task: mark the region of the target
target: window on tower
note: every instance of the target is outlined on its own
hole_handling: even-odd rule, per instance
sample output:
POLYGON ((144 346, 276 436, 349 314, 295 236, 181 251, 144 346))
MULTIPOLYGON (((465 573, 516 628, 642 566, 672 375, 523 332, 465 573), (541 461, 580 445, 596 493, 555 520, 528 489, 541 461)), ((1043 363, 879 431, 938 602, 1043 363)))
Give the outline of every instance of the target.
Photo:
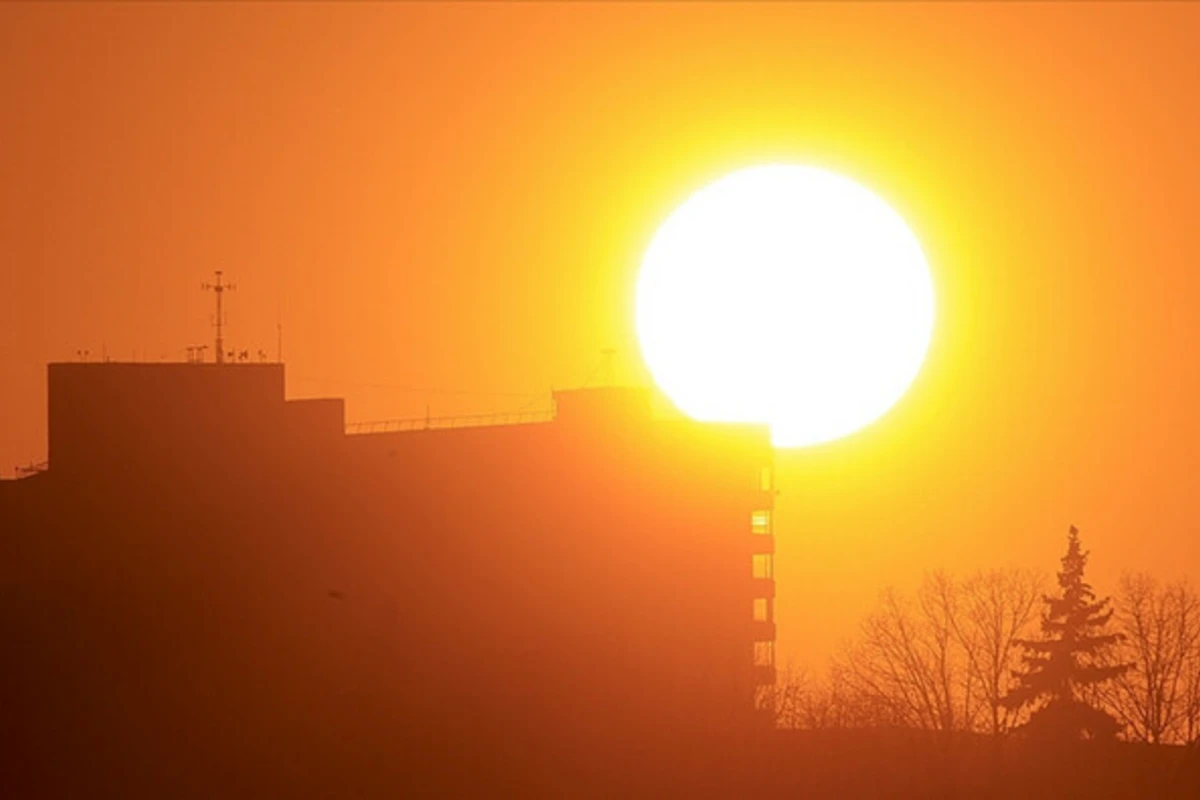
POLYGON ((769 621, 769 602, 767 598, 755 598, 753 601, 753 620, 757 622, 765 622, 769 621))
POLYGON ((755 666, 773 666, 774 662, 773 642, 768 641, 766 642, 754 642, 754 662, 755 666))

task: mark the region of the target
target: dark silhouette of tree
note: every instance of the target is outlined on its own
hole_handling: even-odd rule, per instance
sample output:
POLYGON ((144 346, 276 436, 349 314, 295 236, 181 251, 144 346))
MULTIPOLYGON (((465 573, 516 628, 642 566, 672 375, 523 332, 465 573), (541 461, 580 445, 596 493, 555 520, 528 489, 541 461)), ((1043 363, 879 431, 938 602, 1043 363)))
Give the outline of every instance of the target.
POLYGON ((958 638, 967 655, 969 667, 976 680, 984 707, 984 716, 975 727, 993 735, 1006 735, 1020 724, 1019 709, 1009 708, 1004 701, 1015 682, 1014 669, 1019 659, 1019 645, 1037 619, 1037 606, 1045 585, 1044 575, 1031 570, 999 569, 977 572, 960 583, 960 611, 952 618, 958 638))
MULTIPOLYGON (((1021 719, 1021 709, 1009 709, 1002 703, 1012 684, 1021 639, 1030 633, 1043 583, 1039 574, 1014 570, 988 570, 960 580, 943 571, 926 574, 914 597, 906 597, 892 587, 881 593, 877 608, 862 622, 859 639, 848 646, 836 661, 831 676, 840 679, 837 701, 854 712, 840 716, 873 726, 893 726, 933 730, 970 730, 1006 735, 1021 719)), ((801 700, 812 695, 800 693, 801 700)))
POLYGON ((1147 573, 1123 575, 1113 621, 1124 639, 1111 655, 1114 662, 1133 662, 1135 666, 1103 687, 1101 694, 1105 707, 1124 723, 1130 739, 1155 744, 1188 742, 1195 738, 1200 727, 1200 706, 1197 702, 1196 687, 1200 687, 1200 595, 1186 582, 1162 585, 1147 573))
POLYGON ((942 731, 968 729, 979 710, 979 693, 954 634, 952 619, 955 609, 954 584, 944 573, 935 573, 924 580, 914 602, 891 587, 882 591, 877 609, 863 620, 860 640, 847 650, 838 666, 860 708, 875 708, 874 724, 942 731))
POLYGON ((1100 739, 1114 738, 1121 728, 1120 723, 1105 711, 1090 704, 1087 699, 1096 686, 1124 674, 1131 664, 1103 664, 1103 657, 1122 637, 1104 632, 1113 613, 1108 598, 1097 599, 1091 586, 1083 580, 1088 554, 1081 549, 1078 528, 1070 526, 1068 546, 1058 577, 1061 597, 1043 597, 1046 606, 1041 620, 1042 638, 1035 640, 1023 639, 1018 642, 1024 649, 1025 670, 1016 674, 1018 684, 1007 696, 1007 704, 1014 708, 1033 707, 1030 717, 1022 727, 1023 732, 1037 737, 1073 739, 1085 738, 1100 739))

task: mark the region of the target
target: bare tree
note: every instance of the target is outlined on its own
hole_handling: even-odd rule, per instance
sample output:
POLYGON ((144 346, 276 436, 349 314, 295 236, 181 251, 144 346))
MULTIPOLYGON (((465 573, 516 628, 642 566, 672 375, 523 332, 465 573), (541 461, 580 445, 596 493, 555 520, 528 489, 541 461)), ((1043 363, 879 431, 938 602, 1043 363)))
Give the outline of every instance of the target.
POLYGON ((1178 736, 1183 742, 1200 748, 1200 644, 1192 650, 1186 661, 1184 687, 1181 715, 1182 719, 1178 727, 1178 736))
POLYGON ((1153 744, 1194 741, 1200 731, 1200 597, 1186 581, 1163 586, 1147 573, 1123 575, 1117 597, 1114 620, 1123 638, 1111 656, 1117 660, 1130 662, 1136 665, 1104 688, 1101 698, 1107 709, 1123 723, 1130 738, 1153 744))
POLYGON ((881 724, 879 710, 866 699, 855 693, 845 679, 844 673, 834 665, 823 678, 815 678, 807 670, 788 667, 781 671, 779 681, 769 690, 775 712, 776 726, 785 729, 824 730, 833 729, 871 727, 881 724))
POLYGON ((769 707, 773 709, 776 728, 797 729, 807 727, 803 722, 804 711, 814 690, 814 686, 808 671, 788 665, 779 671, 776 682, 769 686, 758 687, 760 707, 769 707))
POLYGON ((1041 573, 1029 570, 1009 569, 976 572, 961 583, 959 610, 952 618, 956 625, 956 635, 965 652, 970 670, 980 693, 984 710, 981 729, 991 734, 1006 734, 1020 721, 1018 712, 1007 707, 1003 701, 1014 684, 1014 673, 1020 657, 1019 640, 1028 635, 1037 617, 1038 604, 1042 596, 1045 580, 1041 573))
POLYGON ((845 682, 847 691, 859 697, 859 706, 877 709, 876 722, 930 730, 950 730, 970 727, 977 710, 977 696, 963 652, 957 641, 953 619, 957 608, 957 590, 953 580, 942 572, 927 577, 917 594, 916 602, 909 601, 893 589, 887 589, 881 594, 878 608, 863 621, 860 641, 847 649, 837 667, 845 682))
POLYGON ((1019 655, 1018 641, 1031 630, 1044 581, 1039 573, 1019 570, 980 571, 960 582, 945 572, 928 573, 911 601, 890 588, 881 594, 878 608, 863 622, 859 640, 849 647, 834 669, 843 677, 842 703, 876 723, 935 730, 973 730, 1001 734, 1009 732, 1018 720, 1018 712, 1008 709, 1002 701, 1010 689, 1019 655))

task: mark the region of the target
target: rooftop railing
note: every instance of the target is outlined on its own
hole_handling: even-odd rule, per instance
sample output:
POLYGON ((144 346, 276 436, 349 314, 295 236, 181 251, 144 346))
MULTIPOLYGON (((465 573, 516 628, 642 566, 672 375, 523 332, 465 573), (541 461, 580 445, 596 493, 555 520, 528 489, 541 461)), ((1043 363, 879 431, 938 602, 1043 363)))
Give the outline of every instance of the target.
POLYGON ((346 434, 358 434, 439 430, 460 428, 523 424, 553 421, 555 414, 553 410, 528 411, 415 418, 354 422, 346 424, 346 434))

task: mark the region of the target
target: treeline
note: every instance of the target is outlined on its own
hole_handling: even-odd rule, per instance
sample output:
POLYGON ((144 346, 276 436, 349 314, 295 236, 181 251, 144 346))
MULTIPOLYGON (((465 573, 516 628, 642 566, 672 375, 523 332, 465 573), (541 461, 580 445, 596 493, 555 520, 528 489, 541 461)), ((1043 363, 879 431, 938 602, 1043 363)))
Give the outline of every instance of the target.
POLYGON ((1118 738, 1155 744, 1200 743, 1200 596, 1188 582, 1163 583, 1144 573, 1124 575, 1113 598, 1096 599, 1083 577, 1087 554, 1081 550, 1077 531, 1072 527, 1057 584, 1039 572, 1013 569, 980 571, 962 578, 941 571, 927 575, 913 595, 885 589, 875 609, 863 620, 857 637, 834 658, 825 676, 788 669, 761 700, 774 708, 778 726, 791 729, 895 728, 1071 738, 1118 738))

